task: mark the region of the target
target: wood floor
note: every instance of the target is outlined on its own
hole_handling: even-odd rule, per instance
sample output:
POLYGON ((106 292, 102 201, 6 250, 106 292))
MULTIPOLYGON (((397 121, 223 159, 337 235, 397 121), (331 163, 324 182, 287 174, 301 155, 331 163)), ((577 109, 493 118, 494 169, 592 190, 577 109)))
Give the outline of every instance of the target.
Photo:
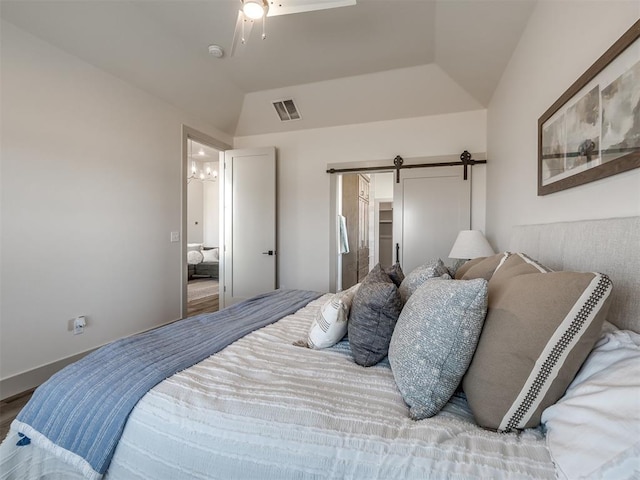
POLYGON ((0 402, 0 442, 4 439, 9 431, 11 423, 30 398, 33 392, 33 389, 28 391, 6 399, 0 402))
POLYGON ((188 304, 188 316, 191 316, 203 313, 215 312, 219 310, 219 299, 217 294, 209 296, 189 301, 188 304))
POLYGON ((206 313, 215 312, 219 310, 219 303, 218 299, 219 285, 218 279, 208 278, 194 278, 189 280, 187 287, 187 296, 188 300, 187 307, 187 315, 190 316, 206 313))

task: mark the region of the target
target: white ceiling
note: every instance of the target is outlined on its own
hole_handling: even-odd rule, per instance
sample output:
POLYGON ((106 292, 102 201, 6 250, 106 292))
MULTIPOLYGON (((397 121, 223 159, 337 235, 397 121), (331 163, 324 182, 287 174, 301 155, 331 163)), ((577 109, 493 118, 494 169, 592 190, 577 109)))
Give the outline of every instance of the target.
POLYGON ((1 0, 0 13, 3 19, 90 63, 201 118, 229 135, 243 135, 443 113, 486 107, 532 11, 536 0, 359 0, 355 6, 267 18, 267 39, 260 40, 261 27, 254 28, 251 36, 236 56, 217 59, 207 54, 208 45, 216 43, 229 52, 240 0, 146 0, 20 1, 1 0), (284 126, 278 120, 269 101, 294 95, 304 119, 284 126), (357 85, 373 85, 363 90, 357 85))

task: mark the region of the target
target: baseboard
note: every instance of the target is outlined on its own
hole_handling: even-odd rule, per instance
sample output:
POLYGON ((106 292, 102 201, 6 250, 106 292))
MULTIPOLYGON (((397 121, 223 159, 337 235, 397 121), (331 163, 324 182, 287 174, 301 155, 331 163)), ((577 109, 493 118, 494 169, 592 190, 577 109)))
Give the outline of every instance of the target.
POLYGON ((0 400, 4 400, 24 392, 35 388, 40 385, 55 373, 70 364, 80 359, 91 352, 96 349, 93 349, 77 354, 17 375, 0 380, 0 400))
MULTIPOLYGON (((98 346, 88 350, 59 360, 51 363, 4 379, 0 379, 0 401, 7 399, 36 388, 57 372, 68 365, 77 361, 102 346, 98 346)), ((175 322, 181 319, 174 319, 163 324, 129 335, 131 336, 150 331, 175 322)))

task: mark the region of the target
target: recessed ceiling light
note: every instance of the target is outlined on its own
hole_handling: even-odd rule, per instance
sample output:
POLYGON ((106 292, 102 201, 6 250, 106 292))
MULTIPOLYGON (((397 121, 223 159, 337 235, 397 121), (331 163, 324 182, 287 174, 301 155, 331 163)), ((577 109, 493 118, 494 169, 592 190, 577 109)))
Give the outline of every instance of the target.
POLYGON ((217 58, 219 58, 223 57, 224 53, 223 49, 219 46, 214 44, 215 45, 209 45, 208 50, 209 54, 217 58))

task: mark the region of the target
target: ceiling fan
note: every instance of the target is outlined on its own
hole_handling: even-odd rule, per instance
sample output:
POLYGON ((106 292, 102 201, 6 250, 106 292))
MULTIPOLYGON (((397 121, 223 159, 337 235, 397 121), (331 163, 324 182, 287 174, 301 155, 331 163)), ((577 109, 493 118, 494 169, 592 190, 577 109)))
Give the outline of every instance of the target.
POLYGON ((236 52, 238 45, 244 45, 249 37, 253 26, 257 21, 262 20, 262 39, 266 38, 265 21, 266 17, 306 12, 355 5, 357 0, 244 0, 240 0, 241 5, 238 14, 230 55, 233 56, 236 52))

